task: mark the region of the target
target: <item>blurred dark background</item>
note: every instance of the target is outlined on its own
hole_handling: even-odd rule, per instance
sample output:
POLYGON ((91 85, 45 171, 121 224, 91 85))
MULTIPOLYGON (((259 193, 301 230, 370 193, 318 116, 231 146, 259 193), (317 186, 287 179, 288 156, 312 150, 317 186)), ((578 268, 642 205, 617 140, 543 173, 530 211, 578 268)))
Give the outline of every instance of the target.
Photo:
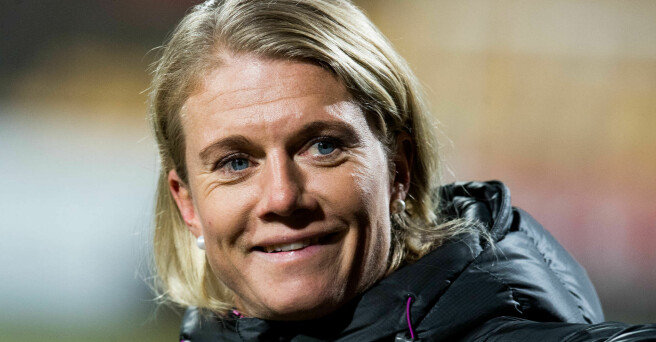
MULTIPOLYGON (((409 62, 425 86, 445 134, 443 154, 448 170, 447 181, 501 179, 511 188, 514 204, 535 215, 586 268, 598 289, 608 319, 635 323, 656 321, 656 151, 656 1, 544 1, 530 0, 400 1, 356 0, 409 62)), ((5 0, 0 5, 0 187, 0 212, 5 219, 0 226, 0 278, 0 341, 156 341, 175 340, 180 317, 176 310, 156 307, 149 285, 149 246, 157 163, 156 152, 145 117, 149 66, 157 55, 154 51, 194 1, 166 0, 23 1, 5 0)))

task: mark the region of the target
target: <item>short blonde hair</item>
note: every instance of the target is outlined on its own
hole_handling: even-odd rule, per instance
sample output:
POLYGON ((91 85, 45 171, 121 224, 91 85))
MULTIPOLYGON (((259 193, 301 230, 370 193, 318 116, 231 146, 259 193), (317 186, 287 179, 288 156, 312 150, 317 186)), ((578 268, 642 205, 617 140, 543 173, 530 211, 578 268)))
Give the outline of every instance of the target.
POLYGON ((406 211, 392 218, 392 238, 388 274, 404 262, 412 262, 458 231, 458 224, 439 221, 436 212, 439 177, 439 162, 434 120, 427 109, 417 80, 404 60, 394 50, 389 42, 357 7, 345 0, 226 0, 208 2, 194 7, 179 24, 163 48, 162 56, 155 66, 150 97, 150 118, 160 152, 161 167, 157 192, 154 245, 158 287, 163 297, 181 305, 206 308, 221 314, 232 306, 233 294, 210 269, 204 253, 195 247, 195 239, 184 223, 168 187, 166 174, 174 168, 184 182, 188 182, 184 156, 185 140, 180 114, 183 105, 199 84, 204 73, 216 67, 217 57, 221 51, 253 54, 261 57, 304 61, 316 64, 332 72, 346 87, 365 114, 372 130, 386 147, 391 166, 397 133, 406 132, 413 138, 414 154, 406 211))

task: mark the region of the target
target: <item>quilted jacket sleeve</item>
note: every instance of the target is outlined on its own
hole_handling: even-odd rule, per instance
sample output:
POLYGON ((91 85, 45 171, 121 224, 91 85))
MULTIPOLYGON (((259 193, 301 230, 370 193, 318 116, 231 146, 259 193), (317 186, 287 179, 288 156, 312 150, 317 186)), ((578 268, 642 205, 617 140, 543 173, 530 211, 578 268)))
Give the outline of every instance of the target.
POLYGON ((464 342, 514 342, 539 340, 541 342, 575 342, 592 341, 623 342, 656 341, 656 324, 631 325, 615 322, 606 322, 594 324, 556 323, 535 322, 513 317, 499 317, 485 323, 462 340, 464 342))

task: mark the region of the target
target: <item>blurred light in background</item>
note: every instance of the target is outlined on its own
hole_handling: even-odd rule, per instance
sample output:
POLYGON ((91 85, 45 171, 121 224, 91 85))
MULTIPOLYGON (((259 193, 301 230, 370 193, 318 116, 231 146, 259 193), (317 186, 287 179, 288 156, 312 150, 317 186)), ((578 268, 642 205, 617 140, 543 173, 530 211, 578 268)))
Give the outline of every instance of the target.
MULTIPOLYGON (((0 304, 7 316, 2 318, 12 325, 43 326, 94 326, 104 322, 112 322, 130 313, 137 303, 147 304, 145 294, 140 289, 138 269, 142 261, 147 240, 155 167, 155 152, 150 141, 140 143, 137 138, 145 129, 133 121, 104 120, 115 117, 116 113, 99 111, 74 113, 70 107, 65 114, 49 108, 2 107, 3 115, 0 119, 0 132, 3 147, 0 151, 3 173, 0 183, 3 194, 0 199, 4 220, 0 248, 3 252, 0 304)), ((140 321, 144 317, 131 317, 140 321)))
POLYGON ((160 44, 190 3, 170 1, 66 1, 51 3, 32 1, 8 1, 1 4, 0 67, 0 166, 3 176, 0 180, 0 211, 4 219, 0 227, 1 238, 0 287, 0 341, 114 341, 123 340, 158 341, 175 339, 180 319, 165 309, 156 314, 153 296, 147 285, 153 200, 157 170, 156 150, 146 122, 146 90, 149 80, 146 70, 154 55, 148 52, 160 44))
MULTIPOLYGON (((656 208, 656 134, 656 2, 650 1, 420 1, 356 1, 404 55, 427 88, 432 106, 452 144, 445 144, 444 155, 454 174, 449 180, 500 179, 510 186, 514 204, 527 210, 548 228, 588 270, 600 293, 608 319, 636 322, 656 321, 656 208)), ((6 1, 0 7, 0 171, 1 256, 0 263, 0 341, 115 341, 120 340, 159 341, 175 338, 180 318, 165 310, 157 316, 147 284, 153 194, 156 178, 156 152, 146 121, 147 66, 156 55, 148 51, 159 45, 193 1, 156 0, 138 1, 68 1, 6 1)))

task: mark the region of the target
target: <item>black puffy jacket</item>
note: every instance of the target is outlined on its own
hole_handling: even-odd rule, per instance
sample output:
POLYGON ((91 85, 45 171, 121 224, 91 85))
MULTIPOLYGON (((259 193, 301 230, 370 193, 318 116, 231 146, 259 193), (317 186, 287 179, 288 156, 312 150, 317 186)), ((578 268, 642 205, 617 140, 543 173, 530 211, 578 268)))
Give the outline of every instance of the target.
POLYGON ((415 263, 404 266, 366 291, 337 312, 318 320, 298 322, 281 322, 232 317, 220 319, 212 315, 202 315, 194 308, 189 308, 183 319, 180 340, 196 342, 219 341, 486 341, 656 341, 656 325, 629 326, 621 323, 605 322, 597 295, 584 270, 535 220, 522 210, 511 207, 509 190, 500 182, 474 183, 449 184, 442 189, 443 210, 447 215, 479 220, 489 228, 493 244, 476 234, 459 236, 444 244, 415 263))

